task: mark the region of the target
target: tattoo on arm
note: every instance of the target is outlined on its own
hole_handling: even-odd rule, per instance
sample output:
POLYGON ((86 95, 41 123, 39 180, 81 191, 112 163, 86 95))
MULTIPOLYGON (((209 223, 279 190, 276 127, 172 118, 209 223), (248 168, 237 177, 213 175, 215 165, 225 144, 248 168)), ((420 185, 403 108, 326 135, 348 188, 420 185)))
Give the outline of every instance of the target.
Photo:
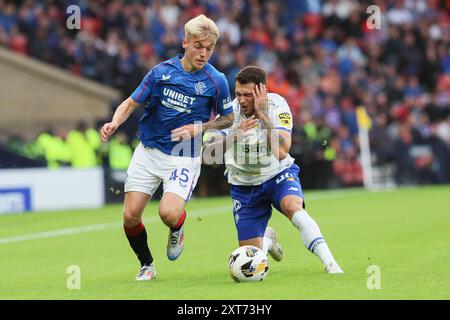
POLYGON ((205 132, 208 130, 215 129, 219 130, 222 129, 227 128, 233 124, 234 117, 234 113, 231 113, 225 116, 220 116, 220 117, 216 119, 203 124, 203 132, 205 132))

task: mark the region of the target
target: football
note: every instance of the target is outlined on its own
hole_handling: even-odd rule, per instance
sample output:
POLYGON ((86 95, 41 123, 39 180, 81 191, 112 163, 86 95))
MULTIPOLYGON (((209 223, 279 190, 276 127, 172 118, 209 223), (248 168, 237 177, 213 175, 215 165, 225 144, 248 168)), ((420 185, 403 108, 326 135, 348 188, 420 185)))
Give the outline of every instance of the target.
POLYGON ((239 282, 262 281, 267 275, 269 269, 269 265, 267 255, 262 250, 255 246, 245 245, 247 246, 242 246, 233 251, 230 256, 228 265, 230 274, 232 278, 235 282, 239 282))

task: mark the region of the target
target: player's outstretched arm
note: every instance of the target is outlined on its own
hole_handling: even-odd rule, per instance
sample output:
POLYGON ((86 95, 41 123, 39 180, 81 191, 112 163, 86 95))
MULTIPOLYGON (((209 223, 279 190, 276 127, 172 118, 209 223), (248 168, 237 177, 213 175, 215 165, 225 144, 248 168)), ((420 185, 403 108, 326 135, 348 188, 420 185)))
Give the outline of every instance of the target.
POLYGON ((111 122, 105 123, 100 132, 102 141, 106 142, 111 135, 115 132, 120 125, 124 123, 139 104, 130 97, 121 103, 114 113, 113 117, 111 122))
POLYGON ((233 124, 234 118, 234 113, 232 112, 227 115, 223 116, 219 116, 218 118, 211 121, 205 123, 193 124, 189 124, 172 130, 172 135, 171 137, 172 141, 177 141, 186 140, 190 139, 196 135, 201 134, 209 130, 215 129, 217 130, 224 129, 229 127, 233 124))
POLYGON ((234 118, 234 113, 232 112, 224 116, 220 116, 217 118, 213 120, 203 124, 202 129, 203 133, 209 130, 214 130, 212 129, 219 130, 224 129, 229 127, 233 124, 234 118))
POLYGON ((219 146, 224 153, 230 148, 237 142, 245 138, 247 132, 254 127, 258 123, 254 115, 249 118, 243 119, 238 126, 237 130, 233 130, 226 135, 220 134, 212 134, 209 139, 204 140, 204 150, 207 151, 217 149, 219 146))

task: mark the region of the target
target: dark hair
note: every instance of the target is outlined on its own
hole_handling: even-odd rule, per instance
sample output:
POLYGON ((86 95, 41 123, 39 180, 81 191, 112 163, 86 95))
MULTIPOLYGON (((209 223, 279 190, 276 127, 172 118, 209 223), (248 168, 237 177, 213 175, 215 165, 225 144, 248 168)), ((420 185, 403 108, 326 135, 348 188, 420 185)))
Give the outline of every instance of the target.
POLYGON ((236 75, 235 80, 241 84, 255 83, 255 85, 262 83, 262 84, 266 84, 266 80, 267 76, 266 72, 263 68, 256 66, 247 66, 240 70, 238 74, 236 75))

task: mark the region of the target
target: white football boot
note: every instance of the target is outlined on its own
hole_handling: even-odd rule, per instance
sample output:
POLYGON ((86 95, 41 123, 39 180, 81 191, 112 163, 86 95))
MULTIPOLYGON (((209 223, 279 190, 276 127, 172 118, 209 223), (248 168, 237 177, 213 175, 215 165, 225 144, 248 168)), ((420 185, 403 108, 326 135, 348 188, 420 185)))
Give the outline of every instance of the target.
POLYGON ((337 274, 344 273, 344 272, 336 261, 334 261, 325 266, 325 271, 330 274, 337 274))
POLYGON ((168 259, 172 261, 177 259, 181 254, 183 250, 184 246, 184 225, 177 231, 175 231, 169 230, 169 234, 167 248, 167 255, 168 259))
POLYGON ((135 279, 137 281, 142 281, 151 280, 156 278, 156 269, 153 263, 151 264, 142 266, 138 274, 135 279))
POLYGON ((268 252, 272 258, 276 261, 281 261, 283 257, 283 252, 280 244, 276 242, 276 233, 274 229, 270 227, 266 227, 266 228, 264 236, 272 239, 273 243, 271 247, 272 248, 269 248, 268 252))

